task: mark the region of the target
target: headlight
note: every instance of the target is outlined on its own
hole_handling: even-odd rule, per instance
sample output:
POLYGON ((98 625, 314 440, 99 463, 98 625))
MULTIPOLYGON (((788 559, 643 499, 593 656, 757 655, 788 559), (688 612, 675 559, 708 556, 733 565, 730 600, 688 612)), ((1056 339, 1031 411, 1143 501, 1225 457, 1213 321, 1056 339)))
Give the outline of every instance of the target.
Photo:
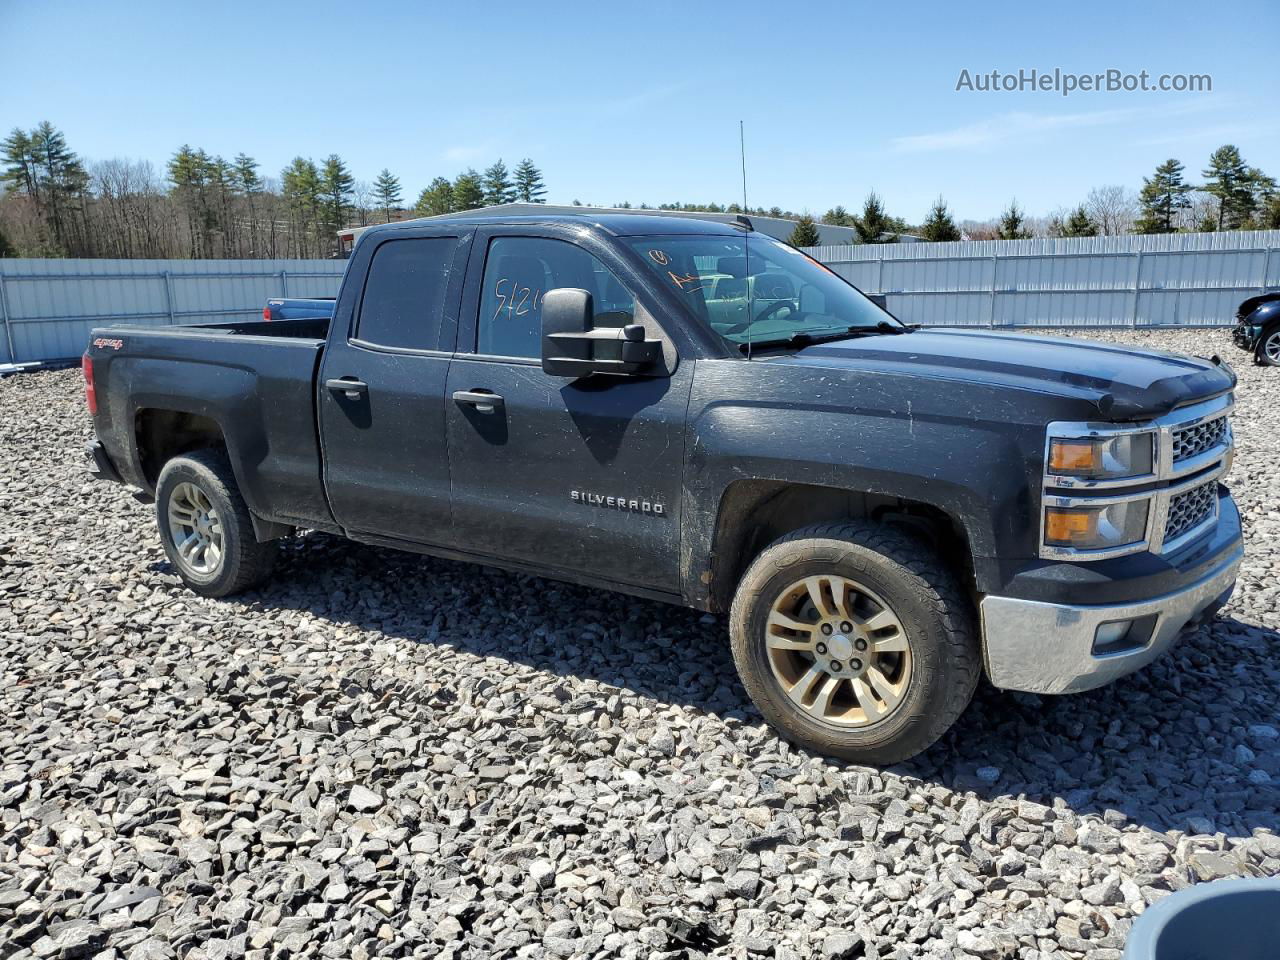
POLYGON ((1055 438, 1050 439, 1047 471, 1050 475, 1094 479, 1114 479, 1151 475, 1154 468, 1154 433, 1123 434, 1110 437, 1055 438))
POLYGON ((1045 508, 1044 541, 1047 546, 1083 550, 1109 549, 1142 542, 1146 535, 1149 502, 1146 498, 1103 505, 1079 506, 1049 506, 1045 508))

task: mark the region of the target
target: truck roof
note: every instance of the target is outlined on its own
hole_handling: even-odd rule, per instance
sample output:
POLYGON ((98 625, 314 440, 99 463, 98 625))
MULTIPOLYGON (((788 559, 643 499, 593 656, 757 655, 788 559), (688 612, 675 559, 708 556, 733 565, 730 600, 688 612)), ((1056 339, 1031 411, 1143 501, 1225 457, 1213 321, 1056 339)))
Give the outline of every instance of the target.
POLYGON ((691 218, 635 214, 595 214, 585 213, 580 215, 570 214, 437 217, 408 220, 370 227, 362 235, 413 229, 425 225, 456 225, 463 226, 538 224, 585 225, 597 228, 614 236, 679 235, 742 235, 742 228, 730 224, 691 218))

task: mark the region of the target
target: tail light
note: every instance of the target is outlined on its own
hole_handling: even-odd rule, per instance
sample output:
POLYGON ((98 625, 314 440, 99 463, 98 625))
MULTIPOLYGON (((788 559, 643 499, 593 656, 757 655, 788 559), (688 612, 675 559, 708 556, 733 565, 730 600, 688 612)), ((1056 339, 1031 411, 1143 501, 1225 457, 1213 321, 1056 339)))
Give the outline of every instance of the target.
POLYGON ((82 356, 82 371, 85 382, 85 394, 88 411, 92 416, 97 414, 97 401, 92 358, 87 353, 82 356))
POLYGON ((264 322, 265 321, 271 321, 272 319, 270 305, 265 305, 262 312, 264 322))

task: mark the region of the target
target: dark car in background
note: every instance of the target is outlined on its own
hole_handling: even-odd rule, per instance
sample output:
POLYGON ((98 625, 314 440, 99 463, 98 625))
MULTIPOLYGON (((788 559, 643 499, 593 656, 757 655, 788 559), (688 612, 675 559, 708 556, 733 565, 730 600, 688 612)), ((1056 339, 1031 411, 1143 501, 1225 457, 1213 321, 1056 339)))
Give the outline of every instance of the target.
POLYGON ((1233 342, 1241 349, 1252 352, 1256 363, 1269 366, 1280 366, 1280 290, 1245 299, 1237 310, 1235 327, 1232 334, 1233 342))

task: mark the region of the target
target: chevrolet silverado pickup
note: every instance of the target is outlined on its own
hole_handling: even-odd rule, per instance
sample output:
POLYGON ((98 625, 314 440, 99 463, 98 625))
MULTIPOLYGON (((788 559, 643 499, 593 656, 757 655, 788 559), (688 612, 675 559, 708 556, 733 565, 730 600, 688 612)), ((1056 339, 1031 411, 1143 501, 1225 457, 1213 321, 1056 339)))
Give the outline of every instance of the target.
POLYGON ((90 469, 155 501, 160 539, 175 572, 197 593, 218 598, 266 579, 279 539, 322 530, 368 543, 488 564, 726 614, 732 655, 746 690, 766 719, 805 748, 864 762, 895 762, 927 748, 959 718, 984 673, 997 688, 1053 694, 1092 689, 1149 663, 1228 600, 1242 556, 1240 516, 1223 482, 1232 460, 1233 373, 1221 362, 1014 333, 914 328, 900 324, 830 268, 741 224, 621 215, 411 221, 369 229, 353 252, 331 317, 182 327, 118 326, 94 331, 82 364, 95 431, 90 469))

